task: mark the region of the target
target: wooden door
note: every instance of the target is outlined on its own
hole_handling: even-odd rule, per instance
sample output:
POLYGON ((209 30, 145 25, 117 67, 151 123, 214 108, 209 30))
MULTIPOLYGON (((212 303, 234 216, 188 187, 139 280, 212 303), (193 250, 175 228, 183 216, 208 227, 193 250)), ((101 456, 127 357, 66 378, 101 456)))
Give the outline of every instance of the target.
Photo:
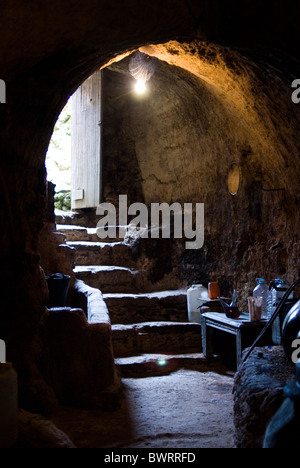
POLYGON ((101 78, 102 72, 98 71, 85 81, 75 93, 72 97, 72 199, 72 209, 93 208, 98 206, 101 201, 101 94, 101 78))

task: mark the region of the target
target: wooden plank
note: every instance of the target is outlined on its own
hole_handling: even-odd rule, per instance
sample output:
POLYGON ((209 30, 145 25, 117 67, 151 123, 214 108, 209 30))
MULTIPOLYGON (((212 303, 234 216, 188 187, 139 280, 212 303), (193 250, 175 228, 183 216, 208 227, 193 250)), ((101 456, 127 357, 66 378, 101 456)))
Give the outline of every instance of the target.
POLYGON ((72 209, 91 208, 97 207, 101 201, 101 99, 101 78, 102 72, 98 71, 85 81, 75 93, 72 97, 72 209))

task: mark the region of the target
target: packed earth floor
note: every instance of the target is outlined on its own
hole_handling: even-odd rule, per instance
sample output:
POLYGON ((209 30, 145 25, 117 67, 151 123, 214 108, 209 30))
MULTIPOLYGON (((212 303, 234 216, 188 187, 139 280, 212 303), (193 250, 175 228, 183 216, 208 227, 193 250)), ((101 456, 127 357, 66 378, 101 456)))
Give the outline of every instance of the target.
POLYGON ((59 413, 53 421, 59 429, 66 433, 77 448, 214 448, 234 448, 233 401, 232 389, 233 385, 233 373, 211 368, 209 372, 200 372, 196 369, 180 369, 168 375, 140 378, 123 378, 123 398, 121 408, 114 412, 91 411, 62 408, 59 413))

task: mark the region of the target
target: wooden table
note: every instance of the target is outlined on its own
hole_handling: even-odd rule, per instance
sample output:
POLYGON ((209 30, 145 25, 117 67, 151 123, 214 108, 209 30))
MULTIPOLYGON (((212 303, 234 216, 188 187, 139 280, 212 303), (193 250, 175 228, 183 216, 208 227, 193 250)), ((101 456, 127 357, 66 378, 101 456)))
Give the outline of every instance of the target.
MULTIPOLYGON (((235 335, 236 339, 236 363, 237 367, 240 365, 242 357, 242 353, 244 349, 251 346, 262 330, 268 321, 264 320, 257 322, 251 322, 249 319, 249 314, 242 314, 239 319, 228 319, 225 314, 221 313, 209 312, 201 315, 202 343, 204 356, 208 358, 214 355, 213 337, 214 329, 235 335)), ((271 337, 267 335, 264 342, 265 345, 271 345, 272 343, 271 337)))

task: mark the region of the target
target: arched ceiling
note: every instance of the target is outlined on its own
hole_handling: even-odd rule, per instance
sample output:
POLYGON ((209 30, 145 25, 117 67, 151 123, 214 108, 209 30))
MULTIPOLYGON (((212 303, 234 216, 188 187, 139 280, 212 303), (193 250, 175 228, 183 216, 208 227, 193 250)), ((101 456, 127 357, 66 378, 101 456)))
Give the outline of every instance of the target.
MULTIPOLYGON (((45 156, 55 122, 67 99, 84 80, 97 69, 138 48, 164 61, 175 70, 183 70, 196 79, 188 89, 197 95, 197 80, 217 104, 210 109, 219 117, 215 121, 214 130, 233 135, 236 140, 230 157, 236 157, 234 148, 238 149, 238 158, 242 158, 253 178, 271 189, 278 187, 279 182, 288 187, 291 197, 297 194, 300 173, 298 131, 300 114, 291 100, 290 83, 296 76, 293 68, 295 61, 285 58, 296 51, 294 40, 298 30, 296 11, 286 13, 285 2, 277 1, 267 15, 265 11, 269 2, 265 2, 263 8, 260 1, 243 3, 232 0, 225 2, 214 0, 209 2, 192 0, 177 2, 169 0, 148 2, 141 8, 138 1, 114 2, 97 0, 73 2, 46 1, 42 3, 31 1, 31 9, 19 0, 14 0, 3 8, 1 20, 2 32, 2 47, 0 53, 3 77, 7 82, 7 103, 1 114, 0 157, 6 173, 13 174, 25 170, 20 167, 20 160, 29 172, 38 171, 41 178, 45 156), (247 152, 253 156, 244 158, 247 152)), ((16 179, 10 186, 19 186, 16 179)))
MULTIPOLYGON (((299 116, 298 108, 291 101, 293 75, 283 71, 274 65, 262 60, 256 60, 239 52, 210 43, 197 40, 187 42, 171 41, 166 43, 141 47, 140 51, 158 59, 169 66, 165 71, 165 93, 174 88, 174 102, 179 96, 182 103, 182 120, 189 120, 190 115, 194 114, 194 120, 189 127, 196 127, 209 121, 210 130, 207 136, 211 149, 203 152, 211 155, 211 159, 225 160, 224 171, 232 163, 247 164, 247 171, 253 172, 253 177, 259 179, 266 189, 272 189, 281 185, 296 188, 300 171, 299 160, 300 148, 298 140, 299 116), (219 142, 229 138, 233 141, 227 147, 219 146, 219 142), (180 70, 187 73, 184 78, 180 70), (249 158, 243 157, 248 154, 249 158), (189 80, 188 76, 194 79, 189 80), (181 79, 176 81, 176 77, 181 79)), ((145 158, 148 153, 146 145, 144 149, 145 158)), ((128 58, 124 66, 128 68, 128 58)), ((156 110, 156 114, 160 117, 161 113, 156 110)), ((165 117, 171 121, 173 116, 165 117)), ((160 83, 163 87, 163 76, 160 83)), ((117 57, 118 61, 124 57, 117 57)))
MULTIPOLYGON (((244 188, 241 207, 227 201, 227 212, 217 192, 212 203, 217 212, 212 213, 215 233, 221 232, 224 242, 215 236, 223 249, 209 243, 203 263, 211 265, 211 273, 217 272, 227 278, 240 267, 246 277, 251 267, 253 279, 258 271, 265 271, 265 254, 271 247, 269 242, 284 239, 285 249, 279 259, 270 264, 269 272, 286 271, 291 275, 298 274, 299 179, 300 175, 299 150, 299 112, 290 100, 289 79, 296 74, 287 58, 298 57, 300 3, 287 6, 286 0, 225 0, 153 0, 149 2, 112 0, 27 0, 12 0, 1 3, 1 46, 0 50, 1 78, 7 82, 7 103, 0 106, 0 171, 3 206, 0 212, 0 237, 2 248, 2 298, 5 335, 14 333, 16 350, 20 340, 31 336, 31 330, 37 325, 45 303, 42 287, 37 246, 44 215, 44 199, 45 155, 57 117, 72 92, 95 70, 121 54, 152 44, 167 44, 148 51, 179 70, 183 68, 209 90, 219 111, 223 108, 241 141, 250 140, 251 158, 242 147, 250 179, 244 188), (279 196, 263 203, 262 182, 267 184, 266 188, 278 188, 278 182, 287 188, 283 206, 279 204, 279 196), (255 230, 267 215, 271 241, 267 242, 265 229, 255 230), (224 233, 224 211, 226 216, 236 216, 224 233), (278 69, 274 68, 274 56, 278 59, 278 69), (213 255, 218 261, 211 261, 213 255)), ((194 81, 188 88, 196 91, 198 86, 194 81)))

